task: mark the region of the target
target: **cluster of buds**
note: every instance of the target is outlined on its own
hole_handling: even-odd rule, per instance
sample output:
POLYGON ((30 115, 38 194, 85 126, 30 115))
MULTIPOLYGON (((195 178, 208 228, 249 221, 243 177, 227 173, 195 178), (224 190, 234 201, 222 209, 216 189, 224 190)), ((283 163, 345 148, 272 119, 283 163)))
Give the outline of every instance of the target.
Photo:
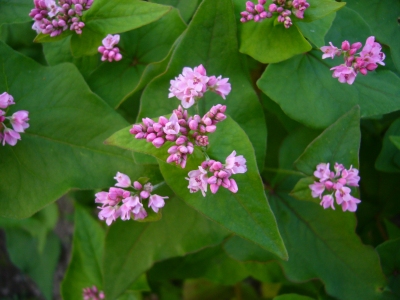
POLYGON ((320 48, 323 53, 322 58, 324 59, 329 57, 333 59, 336 56, 344 55, 344 64, 330 68, 334 70, 333 75, 334 78, 338 78, 339 82, 343 83, 347 83, 351 85, 354 81, 358 73, 365 75, 370 71, 375 70, 379 65, 386 65, 382 62, 385 58, 385 54, 381 51, 382 47, 379 43, 375 42, 375 36, 367 37, 366 43, 361 52, 357 54, 356 52, 362 47, 362 43, 358 42, 351 44, 347 41, 342 42, 341 49, 339 49, 330 42, 330 46, 324 46, 320 48))
POLYGON ((277 21, 283 23, 286 29, 292 26, 292 21, 290 16, 293 14, 296 18, 303 19, 304 17, 304 11, 311 5, 305 0, 288 0, 290 1, 282 0, 272 0, 273 3, 269 5, 268 9, 265 9, 266 0, 258 0, 258 4, 254 4, 253 2, 249 1, 246 2, 246 11, 241 12, 242 19, 241 17, 240 21, 244 23, 252 20, 256 22, 259 22, 266 18, 271 18, 275 12, 277 15, 277 21))
POLYGON ((149 118, 142 118, 143 124, 134 124, 129 133, 134 134, 136 139, 146 139, 147 142, 151 142, 155 147, 160 148, 167 140, 176 143, 168 149, 169 156, 166 161, 169 163, 175 163, 183 168, 185 168, 188 155, 192 154, 194 150, 194 145, 205 147, 209 144, 208 139, 208 134, 215 131, 217 123, 226 119, 225 113, 226 109, 225 105, 218 104, 214 106, 202 117, 195 115, 189 117, 187 111, 180 106, 174 110, 170 118, 168 119, 162 116, 156 122, 149 118))
POLYGON ((83 300, 98 300, 105 299, 105 295, 103 291, 99 291, 97 287, 95 286, 90 287, 92 288, 88 287, 83 289, 83 300))
POLYGON ((29 124, 26 122, 30 120, 28 119, 29 112, 24 110, 15 112, 12 116, 6 118, 6 112, 1 109, 7 109, 11 105, 15 104, 13 97, 6 92, 5 92, 0 95, 0 141, 4 147, 5 143, 7 143, 12 146, 13 146, 18 142, 16 141, 21 139, 20 134, 24 132, 25 129, 29 127, 29 124), (7 120, 13 128, 13 129, 6 127, 5 123, 7 120))
POLYGON ((315 182, 309 186, 311 190, 313 198, 320 198, 321 200, 320 204, 326 209, 330 207, 335 210, 334 203, 335 197, 337 204, 342 206, 343 211, 355 212, 357 208, 357 204, 361 202, 360 200, 352 196, 351 195, 351 189, 347 186, 354 187, 359 187, 358 183, 360 179, 358 175, 359 171, 355 168, 345 169, 342 164, 335 163, 334 170, 336 172, 330 171, 329 163, 322 163, 317 166, 314 176, 319 179, 319 182, 315 182), (326 190, 327 194, 323 195, 326 190))
POLYGON ((229 78, 222 78, 222 76, 206 76, 206 69, 200 64, 199 66, 192 69, 188 67, 184 67, 182 73, 173 80, 170 81, 171 85, 169 91, 169 98, 176 97, 183 103, 181 103, 184 108, 188 108, 195 104, 198 99, 202 98, 206 91, 211 91, 216 93, 225 99, 231 90, 231 86, 228 82, 229 78))
POLYGON ((128 220, 132 218, 135 220, 143 219, 147 217, 147 213, 143 206, 143 201, 148 198, 148 206, 156 213, 165 205, 165 201, 163 200, 169 197, 163 197, 155 194, 151 194, 154 188, 151 183, 145 183, 148 179, 141 179, 132 183, 129 177, 123 173, 117 172, 116 177, 113 178, 117 180, 116 187, 111 187, 108 192, 100 192, 95 195, 95 202, 103 205, 97 208, 101 210, 98 215, 100 220, 106 220, 106 224, 109 225, 119 217, 123 220, 128 220))
POLYGON ((191 193, 201 191, 203 196, 205 197, 207 190, 207 186, 210 185, 210 189, 213 194, 217 192, 220 186, 225 188, 234 193, 238 192, 238 187, 235 180, 230 176, 234 174, 244 173, 247 171, 246 160, 242 155, 236 157, 236 151, 233 151, 226 159, 225 164, 214 160, 205 160, 197 170, 193 170, 188 173, 189 178, 185 178, 189 181, 188 187, 191 193), (209 173, 213 174, 210 176, 207 174, 209 173))
POLYGON ((30 11, 29 16, 35 21, 32 27, 38 33, 48 34, 52 37, 59 35, 64 31, 68 29, 74 31, 78 34, 82 34, 82 29, 85 25, 81 20, 82 13, 90 8, 94 0, 59 0, 58 4, 53 0, 34 0, 35 8, 30 11))
POLYGON ((110 62, 115 61, 113 60, 118 61, 122 59, 122 56, 118 47, 114 47, 119 43, 120 37, 118 34, 114 35, 115 36, 108 34, 102 41, 103 45, 98 48, 98 50, 102 55, 101 60, 104 61, 108 60, 110 62))

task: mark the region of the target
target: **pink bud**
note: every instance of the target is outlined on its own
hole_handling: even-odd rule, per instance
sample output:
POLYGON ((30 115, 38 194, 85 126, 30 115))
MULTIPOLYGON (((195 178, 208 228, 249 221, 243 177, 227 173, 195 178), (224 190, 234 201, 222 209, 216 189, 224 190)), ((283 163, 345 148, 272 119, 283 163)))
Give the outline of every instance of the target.
POLYGON ((137 181, 136 180, 133 184, 133 187, 137 190, 141 190, 142 188, 142 184, 141 184, 137 181))
POLYGON ((162 137, 158 137, 156 138, 152 141, 152 144, 157 148, 161 147, 165 142, 163 138, 162 137))
POLYGON ((156 134, 154 133, 149 133, 146 138, 147 143, 148 142, 152 142, 156 137, 156 134))
POLYGON ((144 190, 140 192, 140 194, 141 198, 146 199, 150 196, 150 193, 148 191, 144 190))
POLYGON ((269 6, 269 10, 270 12, 274 12, 277 11, 277 5, 273 3, 274 4, 270 4, 269 6))
POLYGON ((341 47, 343 51, 348 51, 350 48, 350 44, 346 39, 344 42, 343 40, 341 47))

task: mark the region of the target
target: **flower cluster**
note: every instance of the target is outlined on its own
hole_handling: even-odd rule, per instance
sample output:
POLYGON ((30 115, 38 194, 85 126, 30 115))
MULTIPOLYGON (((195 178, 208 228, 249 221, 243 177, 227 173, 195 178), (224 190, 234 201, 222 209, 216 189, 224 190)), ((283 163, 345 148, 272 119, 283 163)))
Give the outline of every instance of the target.
POLYGON ((52 37, 59 35, 64 31, 68 29, 74 31, 78 34, 82 34, 82 29, 85 25, 81 18, 83 11, 88 10, 91 6, 94 0, 59 0, 58 4, 53 0, 34 0, 35 8, 31 10, 29 16, 35 21, 32 27, 38 33, 48 34, 52 37))
POLYGON ((114 35, 115 36, 108 34, 102 41, 103 45, 98 48, 98 50, 102 55, 101 60, 104 61, 108 60, 110 62, 115 61, 113 60, 118 61, 122 59, 122 56, 118 47, 114 47, 119 43, 120 37, 118 34, 114 35))
POLYGON ((184 108, 189 108, 199 99, 203 96, 206 91, 213 91, 225 99, 231 90, 231 86, 228 82, 229 78, 222 78, 222 76, 212 76, 208 77, 206 74, 206 69, 200 64, 199 66, 192 69, 188 67, 184 67, 182 73, 173 80, 170 81, 171 85, 170 89, 169 98, 176 97, 181 101, 184 108))
POLYGON ((225 110, 226 112, 226 106, 219 104, 214 106, 202 117, 196 115, 188 117, 187 111, 180 106, 174 110, 170 118, 168 119, 162 116, 156 122, 149 118, 142 118, 143 124, 134 124, 130 132, 137 139, 146 139, 147 142, 151 142, 155 147, 160 148, 167 140, 176 143, 168 149, 169 156, 166 161, 169 163, 175 163, 183 168, 185 168, 188 155, 193 153, 194 149, 194 145, 205 147, 209 144, 208 139, 208 134, 215 131, 217 123, 226 119, 225 110))
POLYGON ((381 51, 382 47, 379 43, 375 42, 375 37, 373 36, 367 38, 366 43, 361 52, 357 54, 356 52, 362 47, 362 43, 358 42, 351 44, 347 41, 342 42, 341 49, 339 49, 330 42, 330 46, 324 46, 320 48, 324 53, 322 57, 324 59, 329 57, 333 59, 335 56, 339 56, 343 54, 345 63, 330 69, 334 70, 333 75, 334 78, 338 78, 339 82, 343 83, 347 83, 351 85, 354 81, 358 73, 366 75, 368 71, 374 71, 379 65, 386 65, 382 62, 385 58, 385 54, 381 51))
POLYGON ((99 291, 96 286, 92 286, 91 288, 89 287, 83 289, 83 299, 86 300, 98 300, 105 299, 105 295, 103 291, 99 291))
POLYGON ((320 203, 325 209, 329 207, 335 210, 334 203, 335 197, 337 204, 342 206, 343 211, 349 210, 347 211, 355 212, 357 208, 357 204, 361 202, 360 200, 350 195, 351 190, 348 186, 358 187, 359 178, 357 169, 350 167, 350 169, 345 169, 342 164, 335 163, 334 170, 336 172, 330 171, 329 163, 322 163, 317 166, 314 176, 319 179, 319 182, 315 182, 309 186, 311 190, 313 199, 318 197, 323 200, 320 203), (325 189, 329 194, 324 195, 325 189))
POLYGON ((256 22, 259 22, 266 18, 270 18, 273 16, 273 12, 277 14, 277 21, 284 24, 285 28, 289 28, 292 24, 291 16, 292 14, 296 17, 300 19, 304 19, 304 11, 311 5, 305 0, 288 0, 290 1, 282 0, 272 0, 273 3, 269 5, 268 9, 265 9, 266 0, 258 0, 258 4, 254 4, 253 2, 249 1, 246 2, 246 11, 241 12, 242 19, 241 17, 240 21, 244 23, 252 20, 256 22))
POLYGON ((189 178, 186 178, 189 182, 188 188, 192 194, 200 190, 205 198, 208 184, 210 185, 210 189, 213 194, 217 192, 220 186, 226 188, 235 194, 239 190, 235 180, 229 177, 234 174, 244 173, 247 171, 246 160, 242 155, 236 157, 236 151, 233 151, 226 159, 225 164, 214 160, 205 160, 197 170, 193 170, 188 173, 189 178), (212 176, 208 177, 208 173, 212 173, 212 176))
POLYGON ((153 190, 153 186, 149 183, 144 184, 137 181, 132 183, 129 177, 123 173, 117 172, 116 177, 113 178, 117 180, 116 188, 112 186, 108 192, 100 192, 95 195, 95 202, 103 205, 97 208, 101 209, 98 215, 100 220, 106 220, 107 225, 109 225, 119 217, 123 220, 129 220, 132 216, 134 220, 143 219, 147 217, 147 213, 143 206, 143 201, 148 198, 148 206, 156 213, 165 205, 165 201, 163 200, 169 197, 163 197, 155 194, 151 194, 153 190))
POLYGON ((20 134, 24 132, 25 129, 29 127, 29 124, 26 122, 30 120, 28 119, 29 112, 24 110, 15 112, 12 116, 6 118, 6 112, 1 109, 7 109, 11 105, 15 104, 13 97, 6 92, 2 93, 0 96, 0 142, 2 142, 3 146, 7 143, 12 146, 13 146, 18 142, 16 141, 21 139, 20 134), (13 128, 13 129, 6 127, 5 122, 7 119, 13 128))

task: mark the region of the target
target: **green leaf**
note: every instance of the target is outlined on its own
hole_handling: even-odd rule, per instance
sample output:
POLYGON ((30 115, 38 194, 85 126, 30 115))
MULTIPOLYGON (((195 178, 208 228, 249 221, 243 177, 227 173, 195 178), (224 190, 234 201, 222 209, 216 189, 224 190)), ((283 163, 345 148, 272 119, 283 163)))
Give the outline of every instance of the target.
POLYGON ((372 33, 378 41, 387 45, 390 47, 392 56, 398 71, 400 71, 400 35, 398 19, 400 8, 400 2, 395 0, 389 0, 383 1, 375 0, 369 1, 367 6, 363 1, 355 0, 346 1, 348 6, 358 12, 371 29, 372 33), (383 24, 381 21, 385 20, 383 24))
POLYGON ((0 227, 13 229, 14 228, 19 228, 25 231, 30 234, 33 238, 37 239, 37 249, 38 253, 42 254, 45 246, 47 237, 49 232, 53 230, 58 220, 58 209, 56 204, 52 203, 29 218, 20 220, 4 218, 0 218, 0 227))
POLYGON ((104 247, 105 233, 98 222, 86 212, 84 208, 76 204, 75 207, 75 227, 73 239, 72 254, 71 261, 61 285, 61 292, 63 299, 67 300, 80 299, 82 296, 82 292, 83 288, 95 286, 100 290, 102 290, 102 282, 101 261, 104 247))
POLYGON ((206 199, 199 193, 191 194, 187 187, 188 183, 185 179, 189 171, 197 169, 205 159, 197 147, 188 160, 185 170, 164 162, 169 155, 167 150, 172 143, 167 143, 158 149, 144 140, 137 140, 130 134, 128 129, 123 129, 107 139, 106 143, 135 151, 153 155, 159 159, 160 169, 167 183, 178 196, 199 211, 231 231, 246 238, 251 240, 281 257, 286 259, 286 251, 281 241, 279 233, 276 229, 276 221, 270 210, 257 169, 254 156, 249 139, 241 128, 230 117, 217 125, 217 130, 209 136, 209 146, 207 153, 212 158, 224 162, 227 157, 235 149, 238 155, 243 155, 247 161, 248 171, 243 175, 238 175, 234 177, 239 188, 239 192, 234 194, 227 190, 222 188, 214 195, 208 192, 206 199), (241 143, 232 147, 238 139, 241 143), (230 213, 221 215, 222 210, 230 213))
POLYGON ((316 168, 319 163, 329 163, 333 167, 336 162, 343 164, 348 169, 351 165, 358 169, 358 155, 361 137, 360 126, 360 115, 359 107, 356 106, 329 127, 309 145, 295 163, 297 169, 310 176, 312 176, 316 168))
POLYGON ((266 19, 261 22, 249 22, 239 25, 240 47, 240 52, 246 54, 263 63, 276 63, 285 60, 302 53, 310 51, 312 48, 295 25, 287 29, 281 23, 274 27, 274 18, 270 19, 266 19))
POLYGON ((29 0, 0 0, 0 25, 7 23, 21 23, 26 22, 32 20, 29 16, 30 11, 34 8, 33 1, 29 0))
POLYGON ((316 128, 326 128, 342 115, 358 104, 361 110, 361 117, 367 117, 391 112, 400 109, 400 102, 396 100, 400 97, 400 78, 390 71, 382 71, 372 72, 364 76, 358 75, 353 85, 339 83, 337 79, 332 77, 332 72, 328 69, 339 63, 332 60, 321 60, 322 52, 316 50, 304 55, 299 55, 281 63, 269 65, 257 83, 260 89, 279 105, 288 116, 308 126, 316 128))
MULTIPOLYGON (((288 279, 295 282, 310 280, 317 278, 322 279, 328 294, 339 299, 383 299, 383 289, 386 283, 385 277, 382 273, 377 253, 369 246, 363 245, 360 239, 355 233, 356 221, 354 214, 350 213, 345 213, 340 210, 324 210, 319 205, 306 201, 298 201, 288 196, 284 193, 277 192, 274 196, 270 196, 272 209, 277 217, 278 224, 289 253, 290 260, 280 262, 288 279)), ((247 261, 271 261, 271 254, 254 245, 248 246, 248 241, 236 239, 232 239, 227 242, 226 252, 235 258, 247 261)))
POLYGON ((313 184, 315 182, 315 178, 313 177, 307 177, 299 180, 293 189, 290 193, 291 196, 299 200, 301 200, 310 201, 316 203, 320 203, 320 199, 318 198, 313 198, 311 192, 309 185, 313 184))
POLYGON ((312 300, 315 298, 311 298, 307 296, 303 296, 298 294, 283 294, 285 295, 280 295, 276 297, 273 298, 273 300, 312 300))
POLYGON ((221 103, 227 105, 227 113, 245 130, 251 141, 256 153, 258 168, 262 168, 266 150, 266 132, 264 115, 262 109, 252 85, 247 70, 242 67, 243 56, 238 53, 237 36, 234 12, 230 0, 215 1, 211 0, 205 0, 201 4, 173 54, 166 72, 153 80, 144 90, 141 101, 142 105, 139 118, 148 117, 156 117, 169 114, 181 103, 177 98, 168 99, 168 90, 170 86, 170 80, 178 76, 182 71, 183 67, 193 67, 203 64, 206 69, 208 75, 221 75, 228 78, 232 86, 232 91, 227 97, 226 101, 222 101, 221 97, 211 92, 206 93, 204 98, 198 102, 200 114, 204 114, 214 105, 221 103))
POLYGON ((179 11, 183 19, 186 23, 188 23, 198 6, 201 1, 199 0, 151 0, 148 2, 152 2, 165 5, 170 5, 177 8, 179 11))
POLYGON ((81 35, 73 34, 71 41, 72 54, 77 57, 85 55, 92 55, 97 53, 97 49, 101 44, 102 39, 108 34, 122 33, 148 24, 157 20, 167 13, 171 8, 169 7, 136 0, 119 0, 118 3, 106 0, 98 0, 93 3, 91 8, 84 13, 83 18, 85 25, 81 35))
POLYGON ((146 176, 151 178, 159 176, 158 168, 149 166, 135 166, 131 153, 103 145, 103 141, 114 132, 128 124, 118 114, 99 98, 91 92, 76 68, 70 64, 64 64, 53 67, 44 67, 15 52, 0 42, 0 91, 6 91, 13 96, 16 104, 10 107, 9 115, 18 110, 29 110, 30 125, 15 147, 8 146, 0 147, 0 164, 3 171, 0 176, 2 184, 0 192, 0 215, 17 219, 27 217, 60 197, 72 188, 92 189, 108 187, 114 184, 113 179, 117 170, 134 177, 146 176))
POLYGON ((161 61, 168 53, 174 42, 186 27, 181 19, 177 10, 173 8, 169 13, 157 21, 138 29, 121 34, 121 40, 118 46, 123 52, 123 59, 119 62, 115 62, 111 63, 107 62, 102 63, 91 75, 88 79, 88 83, 92 90, 113 107, 118 107, 124 99, 134 91, 138 85, 143 73, 150 64, 161 61))
POLYGON ((328 31, 331 27, 333 22, 336 17, 336 13, 332 13, 327 16, 321 19, 316 20, 311 22, 296 22, 295 24, 303 35, 311 42, 318 47, 322 47, 326 44, 324 38, 328 31))
POLYGON ((400 297, 400 279, 398 275, 400 267, 400 238, 393 240, 389 240, 379 245, 376 249, 379 255, 381 261, 383 272, 388 279, 388 285, 392 293, 400 297))
POLYGON ((352 43, 359 41, 364 44, 364 42, 371 34, 371 30, 367 22, 360 16, 358 12, 346 6, 342 9, 336 13, 336 17, 329 31, 326 35, 325 40, 327 46, 329 41, 338 47, 340 46, 342 42, 346 40, 352 43))
POLYGON ((229 233, 211 221, 210 221, 178 199, 173 198, 167 200, 163 212, 163 217, 159 222, 145 223, 140 223, 132 221, 128 222, 118 221, 111 226, 107 234, 106 239, 103 267, 104 281, 104 287, 107 298, 114 299, 123 293, 133 282, 141 274, 151 267, 152 264, 158 261, 177 256, 181 256, 191 252, 197 251, 204 247, 219 244, 229 233))
POLYGON ((394 121, 386 132, 383 141, 383 146, 381 151, 376 161, 375 165, 378 170, 386 172, 400 172, 400 152, 395 143, 400 135, 400 119, 396 119, 398 120, 394 121))
POLYGON ((390 141, 396 146, 396 148, 400 150, 400 136, 389 136, 390 141))
POLYGON ((337 2, 333 0, 311 0, 307 2, 311 5, 305 10, 304 15, 304 19, 299 19, 295 17, 292 18, 296 21, 311 22, 312 22, 323 18, 332 13, 337 11, 345 6, 347 4, 344 2, 337 2))
POLYGON ((38 240, 34 238, 24 230, 19 228, 5 228, 8 253, 12 262, 24 273, 30 276, 34 280, 47 300, 53 299, 53 281, 54 273, 58 263, 61 247, 60 241, 57 235, 51 232, 46 236, 45 244, 43 250, 39 253, 38 246, 38 240))

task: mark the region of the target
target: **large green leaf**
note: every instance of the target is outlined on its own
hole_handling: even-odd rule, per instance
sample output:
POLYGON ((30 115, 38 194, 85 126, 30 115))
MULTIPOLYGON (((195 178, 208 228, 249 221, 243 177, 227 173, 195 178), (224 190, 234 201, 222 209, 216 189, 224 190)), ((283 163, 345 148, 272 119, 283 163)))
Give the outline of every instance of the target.
POLYGON ((287 29, 281 24, 274 26, 274 18, 270 18, 258 23, 254 22, 249 22, 240 25, 239 29, 240 35, 240 52, 246 54, 263 63, 276 63, 290 58, 301 53, 308 52, 313 48, 311 46, 307 41, 296 26, 292 26, 287 29))
POLYGON ((102 282, 101 264, 104 246, 105 233, 103 228, 101 228, 100 224, 93 219, 86 210, 78 205, 75 205, 75 226, 71 261, 62 283, 61 288, 63 299, 68 300, 80 299, 82 296, 82 292, 83 288, 95 286, 100 290, 102 290, 102 282))
POLYGON ((311 5, 305 10, 303 19, 297 19, 296 17, 292 17, 294 21, 305 22, 313 22, 313 21, 321 19, 332 13, 337 11, 345 6, 347 4, 344 2, 337 2, 333 0, 310 0, 307 2, 311 5))
POLYGON ((380 257, 383 270, 384 274, 388 277, 388 284, 391 291, 399 297, 400 295, 400 279, 398 275, 400 267, 400 238, 393 240, 389 240, 378 246, 376 249, 380 257))
POLYGON ((234 177, 239 188, 238 194, 234 194, 227 190, 222 188, 214 195, 210 191, 204 199, 201 193, 191 194, 187 188, 188 182, 185 178, 190 170, 196 170, 205 159, 199 150, 189 157, 186 168, 182 169, 164 162, 168 156, 167 150, 170 144, 166 144, 158 149, 144 140, 137 140, 130 134, 128 129, 124 129, 116 133, 108 139, 107 143, 135 151, 153 155, 159 159, 160 169, 167 183, 175 193, 187 203, 228 229, 237 234, 258 244, 286 260, 286 251, 279 234, 274 216, 271 212, 263 190, 263 185, 256 166, 254 154, 249 140, 244 132, 230 117, 218 124, 217 130, 209 136, 210 145, 207 152, 210 157, 224 163, 226 158, 235 149, 238 155, 243 155, 247 161, 248 170, 244 175, 240 174, 234 177), (234 143, 240 139, 240 144, 234 143))
POLYGON ((266 150, 266 131, 263 111, 251 84, 248 72, 242 67, 243 57, 238 52, 235 18, 231 0, 223 0, 219 1, 205 0, 199 7, 186 32, 173 54, 167 70, 164 74, 156 78, 147 86, 142 95, 140 117, 156 117, 162 115, 170 114, 181 102, 175 98, 168 99, 168 90, 170 86, 170 80, 178 76, 182 71, 183 67, 193 67, 203 64, 207 70, 208 75, 228 77, 233 89, 225 101, 214 93, 209 92, 199 102, 200 114, 204 114, 211 106, 220 103, 227 105, 227 113, 235 119, 246 132, 252 143, 256 153, 258 168, 262 168, 266 150))
POLYGON ((397 68, 400 72, 400 34, 398 21, 400 8, 400 2, 396 0, 387 0, 383 1, 377 0, 370 0, 366 6, 364 1, 356 0, 346 0, 348 6, 358 12, 371 29, 372 33, 377 39, 379 41, 389 46, 391 50, 392 57, 397 68), (383 19, 385 23, 381 23, 383 19))
MULTIPOLYGON (((371 300, 382 299, 384 296, 382 292, 385 285, 385 278, 382 272, 377 254, 371 247, 362 244, 359 238, 355 233, 356 220, 354 214, 344 213, 340 210, 324 210, 319 205, 305 201, 298 201, 282 193, 277 193, 270 197, 272 209, 276 215, 281 232, 289 253, 290 260, 280 262, 288 279, 292 281, 304 281, 319 278, 324 282, 327 293, 339 299, 360 299, 371 300)), ((247 261, 271 261, 271 254, 254 245, 246 245, 250 243, 236 238, 228 240, 225 247, 226 251, 234 258, 247 261)))
POLYGON ((375 165, 378 170, 386 172, 400 172, 400 150, 397 148, 396 143, 397 139, 400 135, 400 119, 398 119, 394 122, 393 122, 385 134, 383 141, 383 146, 381 152, 378 157, 375 165))
POLYGON ((6 23, 20 23, 30 21, 29 13, 34 7, 33 1, 29 0, 0 0, 0 25, 6 23))
POLYGON ((176 198, 166 199, 166 204, 163 210, 163 217, 159 222, 145 223, 141 223, 132 221, 128 222, 122 222, 118 221, 111 226, 107 234, 106 239, 104 261, 103 260, 104 287, 107 298, 114 299, 124 292, 132 283, 141 274, 151 267, 154 262, 177 256, 181 256, 191 252, 197 251, 205 247, 219 244, 228 234, 228 232, 189 207, 183 202, 176 198))
POLYGON ((165 5, 170 5, 177 8, 179 11, 183 19, 187 24, 188 22, 194 13, 196 9, 201 1, 199 0, 150 0, 150 2, 152 2, 165 5))
POLYGON ((307 54, 299 55, 283 62, 269 65, 257 83, 261 90, 281 106, 284 112, 290 117, 308 126, 319 128, 327 127, 342 115, 358 104, 361 110, 361 117, 372 116, 391 112, 400 109, 400 78, 390 71, 376 71, 364 76, 358 75, 355 82, 351 85, 339 83, 337 79, 332 77, 332 72, 329 68, 341 63, 335 60, 321 60, 322 52, 314 50, 307 54))
POLYGON ((309 145, 295 163, 297 169, 310 176, 312 175, 319 163, 328 163, 332 166, 337 162, 342 164, 348 169, 351 165, 358 169, 358 156, 361 138, 360 125, 360 112, 359 107, 356 106, 329 127, 309 145))
POLYGON ((332 13, 327 16, 321 19, 316 20, 311 22, 296 22, 295 24, 299 29, 302 34, 311 42, 318 47, 321 47, 325 45, 324 37, 332 25, 332 23, 336 17, 336 13, 332 13))
POLYGON ((169 13, 157 21, 138 29, 121 34, 121 41, 118 46, 123 50, 123 59, 119 62, 115 63, 104 62, 91 75, 88 80, 88 84, 94 92, 100 96, 113 107, 118 107, 128 94, 132 93, 136 88, 146 67, 152 63, 160 61, 167 55, 174 42, 186 27, 179 15, 177 9, 172 9, 169 13))
POLYGON ((52 299, 53 291, 53 280, 61 250, 60 238, 53 232, 49 232, 46 237, 43 249, 39 252, 38 245, 39 241, 22 228, 15 227, 5 229, 6 235, 6 242, 8 253, 12 262, 24 273, 30 276, 35 282, 47 300, 52 299))
POLYGON ((156 167, 135 166, 130 152, 120 150, 103 145, 103 141, 111 134, 127 124, 122 118, 103 101, 91 92, 76 68, 70 64, 64 64, 53 67, 44 67, 15 52, 0 42, 0 91, 6 91, 14 97, 16 104, 10 107, 9 114, 19 110, 28 110, 30 114, 29 128, 21 135, 22 139, 13 147, 8 145, 0 147, 0 159, 2 187, 0 191, 0 214, 5 217, 22 218, 27 217, 64 194, 71 188, 102 188, 113 185, 113 177, 118 170, 134 177, 146 176, 151 178, 159 174, 156 167))
POLYGON ((310 297, 297 294, 285 294, 273 298, 273 300, 313 300, 313 298, 310 298, 310 297))

